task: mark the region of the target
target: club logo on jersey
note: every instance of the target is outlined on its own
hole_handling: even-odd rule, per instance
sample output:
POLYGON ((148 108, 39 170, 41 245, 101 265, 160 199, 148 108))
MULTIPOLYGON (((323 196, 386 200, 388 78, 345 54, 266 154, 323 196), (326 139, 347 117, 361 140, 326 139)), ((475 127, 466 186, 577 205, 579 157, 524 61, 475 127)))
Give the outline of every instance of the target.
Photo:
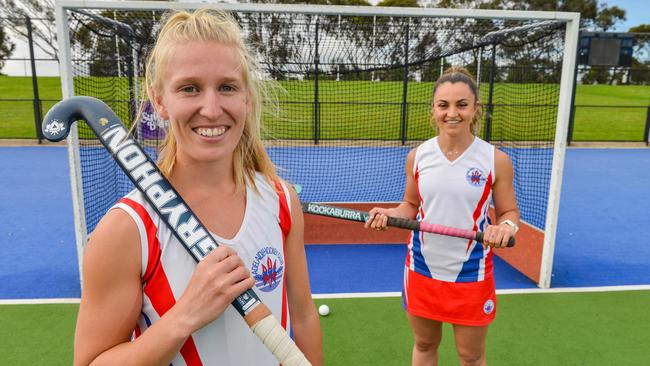
POLYGON ((65 130, 65 127, 63 123, 55 119, 51 121, 53 122, 48 123, 45 128, 44 131, 49 134, 53 136, 55 136, 61 133, 65 130))
POLYGON ((480 187, 484 185, 486 183, 487 177, 485 173, 479 169, 477 168, 471 168, 467 171, 466 176, 466 178, 469 184, 476 187, 480 187))
POLYGON ((492 299, 488 299, 485 303, 483 307, 483 309, 484 313, 488 315, 492 313, 494 311, 495 305, 492 299))
POLYGON ((281 284, 284 271, 284 261, 281 253, 277 249, 270 247, 266 247, 258 251, 254 258, 251 268, 251 272, 256 282, 255 284, 258 289, 265 292, 271 292, 281 284))

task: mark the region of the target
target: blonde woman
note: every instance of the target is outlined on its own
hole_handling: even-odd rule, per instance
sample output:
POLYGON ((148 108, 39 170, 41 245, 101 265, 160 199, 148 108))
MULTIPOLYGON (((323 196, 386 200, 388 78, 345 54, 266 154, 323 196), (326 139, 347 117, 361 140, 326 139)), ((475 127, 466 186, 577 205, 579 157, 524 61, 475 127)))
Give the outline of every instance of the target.
POLYGON ((407 179, 403 202, 398 207, 387 209, 373 208, 365 227, 386 231, 387 216, 401 217, 466 229, 485 231, 485 247, 475 241, 413 231, 409 237, 404 279, 403 302, 414 336, 413 365, 437 365, 438 349, 442 335, 442 322, 452 323, 457 351, 462 365, 486 365, 485 349, 488 326, 494 319, 496 311, 495 287, 492 269, 492 247, 505 247, 518 228, 519 214, 513 187, 513 167, 507 155, 476 136, 480 119, 480 102, 477 84, 465 68, 451 67, 435 82, 431 117, 439 135, 423 143, 408 154, 406 164, 407 179), (492 224, 487 214, 491 199, 496 209, 496 222, 492 224))
POLYGON ((245 290, 252 287, 284 327, 293 334, 296 343, 313 365, 322 365, 322 345, 319 321, 311 295, 303 239, 303 219, 297 194, 276 175, 274 167, 263 147, 259 135, 263 89, 256 66, 240 36, 240 30, 235 20, 226 12, 204 9, 192 13, 175 11, 166 18, 148 60, 145 82, 149 97, 159 116, 169 121, 169 130, 160 153, 159 167, 220 244, 197 265, 138 191, 133 191, 117 203, 98 224, 85 250, 82 297, 76 326, 74 365, 278 365, 277 361, 229 304, 245 290))

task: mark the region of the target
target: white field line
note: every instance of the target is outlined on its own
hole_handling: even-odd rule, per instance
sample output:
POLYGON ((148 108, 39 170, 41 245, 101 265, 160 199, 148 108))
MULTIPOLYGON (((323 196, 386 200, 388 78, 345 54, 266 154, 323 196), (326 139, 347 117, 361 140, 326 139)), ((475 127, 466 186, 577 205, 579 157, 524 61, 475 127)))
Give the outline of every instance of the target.
MULTIPOLYGON (((581 287, 552 288, 548 289, 531 288, 521 289, 505 289, 496 291, 497 295, 528 294, 570 293, 606 292, 625 291, 639 291, 650 290, 650 285, 626 285, 622 286, 581 287)), ((400 297, 402 292, 364 292, 362 293, 342 293, 320 294, 312 294, 313 298, 318 299, 349 298, 366 298, 389 297, 400 297)), ((14 305, 37 304, 80 304, 80 298, 52 298, 50 299, 0 299, 0 305, 14 305)))
MULTIPOLYGON (((505 289, 496 291, 497 295, 525 294, 564 293, 604 292, 625 291, 637 291, 650 290, 650 285, 627 285, 623 286, 612 286, 590 287, 571 287, 561 288, 541 289, 537 288, 515 289, 505 289)), ((372 293, 343 293, 321 294, 313 294, 313 298, 318 299, 345 298, 365 298, 388 297, 400 297, 402 292, 374 292, 372 293)))
POLYGON ((80 298, 47 298, 45 299, 0 299, 0 305, 15 305, 38 304, 80 304, 80 298))

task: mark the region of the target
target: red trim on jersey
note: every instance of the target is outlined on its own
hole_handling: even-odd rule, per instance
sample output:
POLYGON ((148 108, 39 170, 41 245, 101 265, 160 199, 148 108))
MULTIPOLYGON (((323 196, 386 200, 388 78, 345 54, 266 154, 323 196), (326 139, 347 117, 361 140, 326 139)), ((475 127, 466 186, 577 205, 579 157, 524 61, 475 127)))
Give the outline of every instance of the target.
POLYGON ((279 181, 275 181, 276 192, 278 195, 280 208, 279 209, 279 216, 280 222, 279 222, 283 235, 283 239, 289 234, 291 227, 291 214, 286 195, 282 185, 279 181))
MULTIPOLYGON (((158 229, 145 208, 139 203, 128 198, 124 198, 119 200, 133 209, 144 223, 147 234, 148 249, 149 251, 147 268, 143 277, 143 291, 151 301, 154 308, 161 318, 175 303, 175 299, 163 267, 160 263, 161 250, 159 241, 156 234, 158 229)), ((184 359, 187 365, 195 366, 203 365, 191 335, 180 349, 180 353, 184 359)))
POLYGON ((160 264, 160 247, 156 237, 157 229, 145 209, 138 203, 128 198, 123 198, 119 201, 125 204, 135 210, 145 224, 148 246, 148 254, 149 252, 148 260, 145 272, 143 276, 142 282, 147 283, 151 277, 154 271, 160 264))
MULTIPOLYGON (((416 190, 420 203, 419 211, 420 213, 420 221, 424 221, 424 212, 423 208, 424 204, 421 193, 419 187, 419 167, 416 162, 415 167, 414 178, 416 186, 416 190)), ((410 263, 412 248, 413 231, 410 231, 407 243, 409 254, 406 258, 406 266, 410 269, 410 263)), ((422 243, 422 240, 419 241, 422 243)))
POLYGON ((421 218, 420 219, 421 221, 425 221, 425 213, 423 209, 424 205, 425 204, 420 191, 419 186, 419 168, 416 164, 414 178, 415 176, 416 189, 420 202, 420 207, 419 209, 421 218))
MULTIPOLYGON (((473 231, 477 231, 478 227, 477 222, 482 210, 481 208, 485 205, 490 193, 492 184, 492 173, 491 171, 487 178, 486 184, 485 184, 483 193, 474 211, 473 216, 473 231)), ((474 240, 470 238, 466 249, 466 253, 470 250, 471 245, 474 240)))
POLYGON ((285 254, 285 274, 282 280, 282 303, 281 326, 285 329, 287 329, 288 310, 288 305, 286 289, 286 281, 288 264, 286 256, 286 240, 291 228, 291 216, 287 198, 283 186, 279 181, 274 181, 279 203, 279 211, 278 215, 279 219, 279 223, 282 233, 282 239, 283 251, 285 254))
POLYGON ((410 250, 412 245, 412 241, 413 233, 411 230, 409 233, 407 244, 407 249, 409 252, 406 256, 406 262, 405 264, 407 268, 410 268, 410 257, 411 259, 410 250))

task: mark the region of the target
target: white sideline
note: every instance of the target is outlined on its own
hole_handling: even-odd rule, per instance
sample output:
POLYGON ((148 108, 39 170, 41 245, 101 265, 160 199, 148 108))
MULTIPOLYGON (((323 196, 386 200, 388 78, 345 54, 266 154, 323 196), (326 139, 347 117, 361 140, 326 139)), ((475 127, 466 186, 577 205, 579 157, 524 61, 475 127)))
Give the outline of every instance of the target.
MULTIPOLYGON (((522 289, 504 289, 496 291, 497 295, 528 294, 569 293, 604 292, 629 291, 639 291, 650 290, 650 285, 625 285, 621 286, 580 287, 549 288, 551 289, 530 288, 522 289)), ((363 293, 342 293, 320 294, 314 294, 311 296, 315 299, 355 298, 401 297, 401 292, 365 292, 363 293)), ((80 304, 80 298, 50 298, 48 299, 0 299, 0 305, 16 305, 39 304, 80 304)))
POLYGON ((0 305, 16 305, 39 304, 76 304, 80 303, 80 298, 46 298, 44 299, 0 299, 0 305))
MULTIPOLYGON (((622 286, 611 286, 589 287, 573 287, 557 288, 543 289, 537 288, 515 289, 505 289, 496 291, 497 295, 524 294, 551 293, 572 293, 595 292, 633 291, 650 290, 650 285, 626 285, 622 286)), ((402 292, 373 292, 371 293, 343 293, 321 294, 312 294, 313 298, 318 299, 347 298, 365 298, 388 297, 400 297, 402 292)))

